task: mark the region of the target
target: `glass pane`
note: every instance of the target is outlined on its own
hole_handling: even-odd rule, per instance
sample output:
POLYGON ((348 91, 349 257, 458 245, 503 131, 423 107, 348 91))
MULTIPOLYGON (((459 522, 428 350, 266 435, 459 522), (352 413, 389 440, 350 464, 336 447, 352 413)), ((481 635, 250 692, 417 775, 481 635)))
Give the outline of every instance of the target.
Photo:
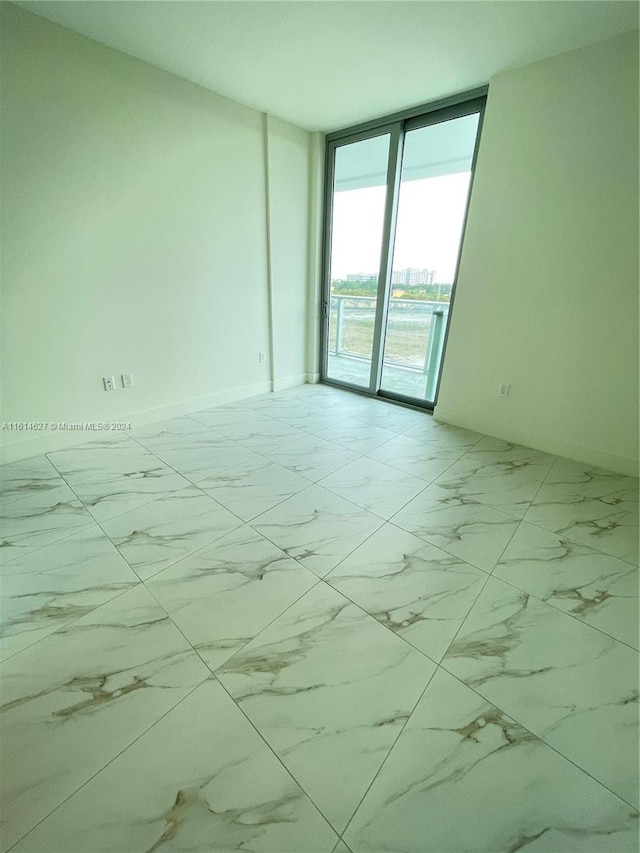
POLYGON ((472 160, 479 119, 478 113, 410 131, 405 135, 391 281, 391 294, 386 329, 381 389, 429 402, 434 400, 445 332, 448 321, 449 307, 470 184, 472 160))
POLYGON ((384 135, 338 147, 335 156, 331 234, 329 335, 327 374, 329 378, 365 388, 369 388, 373 339, 386 193, 386 182, 390 136, 384 135))

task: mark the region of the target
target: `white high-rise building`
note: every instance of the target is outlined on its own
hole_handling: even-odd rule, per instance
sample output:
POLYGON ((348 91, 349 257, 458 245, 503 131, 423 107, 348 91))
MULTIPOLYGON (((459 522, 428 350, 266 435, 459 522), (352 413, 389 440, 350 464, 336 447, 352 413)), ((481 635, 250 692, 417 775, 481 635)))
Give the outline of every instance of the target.
POLYGON ((410 268, 394 270, 392 274, 392 285, 425 285, 432 284, 434 279, 435 274, 434 270, 410 268))
POLYGON ((349 274, 346 276, 346 280, 352 282, 364 282, 378 279, 377 278, 377 274, 373 273, 360 273, 356 274, 349 274))

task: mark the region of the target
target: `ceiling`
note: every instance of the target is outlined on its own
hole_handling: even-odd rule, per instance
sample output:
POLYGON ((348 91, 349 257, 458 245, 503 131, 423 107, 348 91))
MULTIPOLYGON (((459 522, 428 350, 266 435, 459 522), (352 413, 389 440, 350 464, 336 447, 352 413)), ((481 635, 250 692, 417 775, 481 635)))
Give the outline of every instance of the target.
POLYGON ((268 112, 309 130, 331 131, 486 84, 495 72, 549 57, 638 28, 638 4, 632 0, 414 0, 258 0, 80 0, 28 0, 17 5, 75 31, 261 111, 268 112))

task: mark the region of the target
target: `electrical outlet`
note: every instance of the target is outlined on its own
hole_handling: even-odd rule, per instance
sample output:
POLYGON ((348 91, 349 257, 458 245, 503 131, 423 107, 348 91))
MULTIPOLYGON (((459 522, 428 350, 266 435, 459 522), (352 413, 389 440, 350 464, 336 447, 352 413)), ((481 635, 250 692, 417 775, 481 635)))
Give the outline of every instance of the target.
POLYGON ((266 356, 264 352, 259 352, 259 361, 260 363, 264 363, 266 360, 266 356))
POLYGON ((121 379, 123 388, 129 388, 133 387, 134 383, 133 381, 133 377, 131 373, 121 373, 121 379))
POLYGON ((116 387, 115 380, 113 376, 103 377, 103 383, 105 391, 115 391, 116 387))
POLYGON ((498 396, 505 398, 509 396, 510 388, 510 384, 504 383, 499 385, 498 396))

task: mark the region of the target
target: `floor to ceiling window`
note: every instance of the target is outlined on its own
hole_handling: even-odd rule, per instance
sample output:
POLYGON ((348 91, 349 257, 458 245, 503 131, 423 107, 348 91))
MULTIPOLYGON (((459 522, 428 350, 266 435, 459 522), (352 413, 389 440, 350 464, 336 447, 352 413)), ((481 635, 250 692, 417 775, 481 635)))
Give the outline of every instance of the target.
POLYGON ((473 97, 416 115, 398 118, 374 126, 332 134, 327 140, 327 169, 323 359, 324 380, 374 394, 431 407, 435 404, 453 295, 485 96, 473 97))

